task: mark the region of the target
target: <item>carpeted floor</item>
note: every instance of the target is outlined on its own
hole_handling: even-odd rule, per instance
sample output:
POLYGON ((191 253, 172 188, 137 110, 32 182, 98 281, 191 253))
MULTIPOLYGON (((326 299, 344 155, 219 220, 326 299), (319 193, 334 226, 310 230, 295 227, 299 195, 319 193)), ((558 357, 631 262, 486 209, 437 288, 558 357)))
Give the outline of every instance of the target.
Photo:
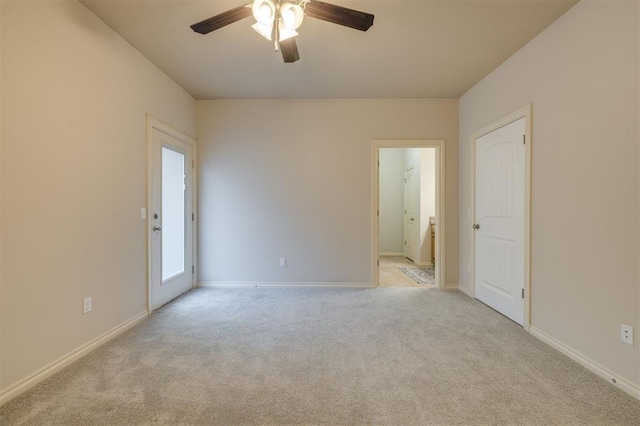
POLYGON ((197 289, 170 304, 135 329, 105 345, 0 409, 0 424, 4 425, 273 424, 531 424, 542 425, 595 424, 639 424, 640 403, 523 331, 520 327, 478 302, 456 292, 407 288, 362 289, 292 288, 247 288, 243 289, 197 289))

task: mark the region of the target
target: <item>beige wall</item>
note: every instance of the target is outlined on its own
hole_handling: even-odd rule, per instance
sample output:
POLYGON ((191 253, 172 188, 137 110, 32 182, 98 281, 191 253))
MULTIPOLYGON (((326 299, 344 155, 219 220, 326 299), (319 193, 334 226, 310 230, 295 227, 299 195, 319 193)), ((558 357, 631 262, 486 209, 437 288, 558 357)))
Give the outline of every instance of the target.
MULTIPOLYGON (((1 103, 2 95, 2 7, 0 7, 0 309, 2 306, 2 232, 2 175, 3 174, 2 167, 2 101, 1 103)), ((2 316, 0 313, 0 392, 1 392, 3 381, 1 364, 2 366, 2 316)))
POLYGON ((2 105, 3 113, 2 142, 2 245, 3 253, 1 322, 2 389, 6 389, 30 374, 146 310, 146 228, 139 211, 146 203, 146 162, 145 113, 195 136, 195 104, 192 98, 78 2, 2 2, 2 105), (82 298, 93 297, 93 313, 82 315, 82 298))
POLYGON ((465 213, 472 208, 472 132, 528 103, 533 103, 532 206, 532 326, 635 384, 640 384, 638 340, 639 330, 639 200, 638 11, 638 3, 626 1, 582 1, 462 97, 460 103, 460 285, 466 289, 471 285, 467 272, 472 246, 471 221, 465 213), (620 342, 620 323, 634 325, 637 344, 633 347, 620 342))
POLYGON ((371 215, 372 191, 372 139, 446 139, 446 162, 447 258, 446 283, 457 284, 457 226, 458 183, 457 100, 354 100, 247 100, 198 102, 199 179, 199 278, 201 282, 231 283, 275 282, 371 283, 372 247, 371 215), (288 268, 279 268, 279 257, 287 257, 288 268))

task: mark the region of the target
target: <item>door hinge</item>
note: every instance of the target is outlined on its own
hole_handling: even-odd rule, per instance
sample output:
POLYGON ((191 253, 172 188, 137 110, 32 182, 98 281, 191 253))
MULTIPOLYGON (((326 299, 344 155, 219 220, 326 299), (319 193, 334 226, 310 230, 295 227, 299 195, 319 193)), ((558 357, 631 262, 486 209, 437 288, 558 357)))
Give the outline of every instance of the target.
POLYGON ((378 259, 377 261, 377 266, 381 265, 380 264, 380 262, 378 259))
POLYGON ((192 211, 192 221, 194 221, 194 214, 192 211))
POLYGON ((525 299, 524 298, 524 287, 521 292, 521 298, 525 299))
POLYGON ((194 164, 194 160, 192 160, 192 169, 196 168, 195 167, 194 164))
POLYGON ((193 275, 195 271, 195 267, 193 264, 192 266, 192 273, 193 275))
POLYGON ((526 135, 523 135, 523 144, 526 144, 526 135))
POLYGON ((379 218, 379 210, 377 210, 377 215, 379 218))
POLYGON ((380 164, 379 159, 377 162, 377 165, 379 168, 380 164))
POLYGON ((405 247, 407 244, 407 242, 405 240, 404 243, 405 247))

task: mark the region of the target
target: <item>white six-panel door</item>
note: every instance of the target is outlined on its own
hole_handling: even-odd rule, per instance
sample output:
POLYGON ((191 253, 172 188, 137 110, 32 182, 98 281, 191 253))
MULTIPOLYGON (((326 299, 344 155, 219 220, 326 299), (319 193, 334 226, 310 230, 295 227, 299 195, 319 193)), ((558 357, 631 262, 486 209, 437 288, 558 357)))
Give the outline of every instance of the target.
POLYGON ((475 295, 477 299, 500 312, 522 326, 524 319, 525 199, 525 118, 521 118, 475 140, 476 170, 475 180, 476 184, 475 257, 475 295))

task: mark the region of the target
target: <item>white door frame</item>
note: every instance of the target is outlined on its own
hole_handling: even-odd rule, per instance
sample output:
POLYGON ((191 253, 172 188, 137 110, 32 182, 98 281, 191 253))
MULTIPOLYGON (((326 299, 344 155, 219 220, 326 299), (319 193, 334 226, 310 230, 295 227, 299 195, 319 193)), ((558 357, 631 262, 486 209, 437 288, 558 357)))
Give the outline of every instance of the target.
MULTIPOLYGON (((531 249, 531 161, 532 139, 532 104, 529 104, 493 122, 473 133, 471 142, 473 150, 472 159, 472 198, 471 202, 472 210, 472 218, 476 219, 476 206, 475 202, 476 190, 476 140, 496 130, 523 118, 525 119, 525 178, 524 183, 525 187, 524 226, 524 308, 523 330, 529 331, 531 316, 531 249)), ((475 298, 475 255, 476 233, 473 231, 471 247, 470 296, 475 298)))
POLYGON ((192 275, 192 288, 195 288, 197 281, 197 221, 195 215, 197 208, 197 141, 166 124, 147 115, 146 120, 147 160, 147 204, 146 208, 147 214, 146 228, 147 236, 147 311, 149 315, 153 312, 151 304, 152 300, 152 284, 151 280, 152 274, 152 240, 153 234, 150 228, 151 222, 149 215, 152 211, 153 201, 153 131, 155 129, 171 136, 187 144, 191 145, 193 151, 192 158, 193 162, 192 167, 192 212, 194 212, 194 217, 192 229, 192 247, 194 271, 192 275))
POLYGON ((436 189, 436 203, 437 207, 436 216, 436 258, 439 265, 436 269, 435 282, 438 289, 446 289, 445 274, 446 259, 445 254, 445 198, 445 140, 374 140, 372 144, 372 207, 371 211, 372 217, 372 275, 374 288, 379 286, 379 210, 379 148, 436 148, 436 176, 438 183, 436 189))

